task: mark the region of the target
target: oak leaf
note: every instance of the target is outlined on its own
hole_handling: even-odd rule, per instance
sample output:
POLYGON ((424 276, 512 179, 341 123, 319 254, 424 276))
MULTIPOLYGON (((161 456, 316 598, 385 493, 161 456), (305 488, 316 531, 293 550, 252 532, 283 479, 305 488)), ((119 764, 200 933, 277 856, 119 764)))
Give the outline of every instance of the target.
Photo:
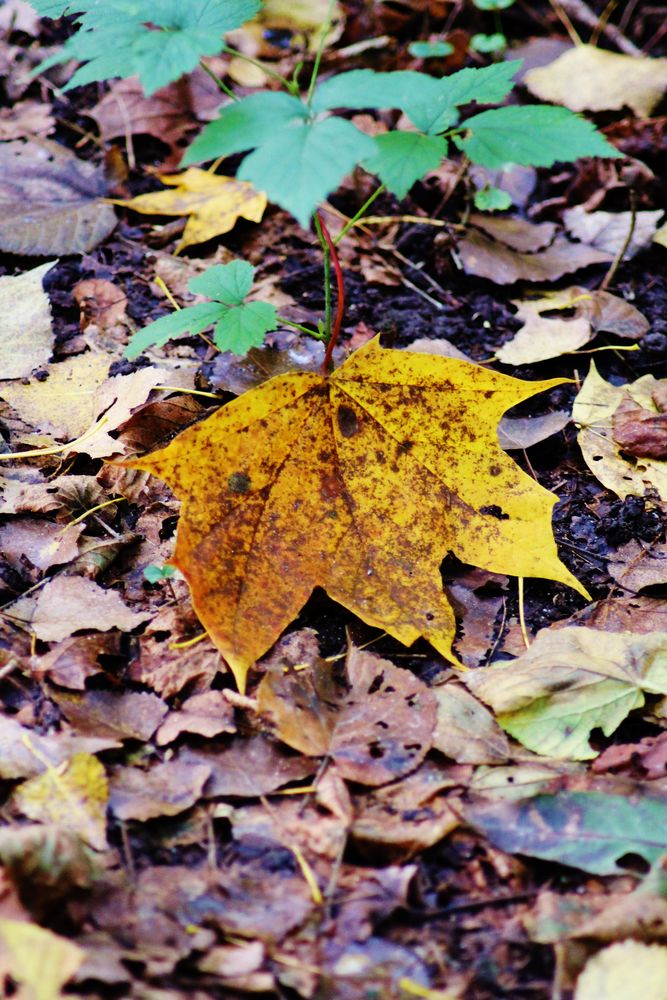
POLYGON ((526 383, 456 359, 381 349, 377 338, 357 351, 329 377, 303 371, 277 376, 218 410, 211 418, 184 431, 167 448, 128 463, 166 480, 184 502, 173 562, 190 582, 196 612, 243 687, 248 668, 271 646, 318 585, 360 618, 408 645, 422 635, 445 656, 450 656, 456 620, 443 591, 439 565, 448 552, 488 570, 554 579, 586 592, 559 560, 550 527, 551 510, 557 498, 526 476, 498 446, 497 423, 506 409, 563 380, 526 383))
POLYGON ((159 175, 163 184, 171 186, 173 190, 147 193, 126 201, 119 201, 115 203, 148 215, 189 216, 182 239, 177 248, 177 253, 191 245, 204 242, 231 230, 240 217, 255 222, 260 222, 268 201, 266 195, 255 190, 250 183, 219 175, 197 168, 191 167, 182 173, 173 176, 159 175))

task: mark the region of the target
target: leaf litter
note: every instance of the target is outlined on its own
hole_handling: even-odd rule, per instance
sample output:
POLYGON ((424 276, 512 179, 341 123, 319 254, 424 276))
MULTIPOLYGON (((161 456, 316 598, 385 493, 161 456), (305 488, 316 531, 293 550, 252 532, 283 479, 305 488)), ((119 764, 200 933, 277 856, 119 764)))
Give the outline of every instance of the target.
MULTIPOLYGON (((176 300, 192 304, 186 281, 208 266, 250 257, 265 302, 300 324, 315 325, 321 304, 309 235, 272 208, 259 225, 240 220, 209 248, 192 243, 182 261, 162 248, 183 250, 182 221, 151 230, 134 215, 100 199, 159 198, 153 176, 173 173, 190 123, 211 118, 217 100, 209 76, 144 96, 133 81, 61 95, 27 79, 26 67, 44 56, 41 34, 28 61, 25 40, 41 29, 18 19, 0 56, 10 109, 0 108, 0 128, 57 129, 58 147, 36 141, 2 143, 11 162, 12 216, 4 229, 12 250, 60 260, 34 269, 26 258, 2 258, 9 305, 3 311, 2 413, 5 455, 94 433, 61 454, 3 461, 1 488, 0 754, 5 806, 0 834, 0 968, 20 994, 58 998, 67 982, 98 995, 284 994, 355 999, 370 989, 387 1000, 418 996, 485 1000, 491 994, 552 996, 551 948, 566 990, 580 1000, 634 981, 637 966, 662 968, 665 916, 659 889, 664 821, 664 698, 655 642, 667 625, 663 592, 664 509, 659 495, 663 410, 658 363, 664 346, 664 284, 649 245, 662 219, 648 170, 630 252, 607 292, 597 287, 628 236, 631 220, 623 169, 582 163, 519 178, 491 168, 474 182, 509 190, 516 214, 465 216, 464 201, 446 170, 416 186, 400 208, 388 197, 378 202, 379 222, 347 235, 341 246, 351 304, 344 331, 355 345, 382 329, 385 357, 417 340, 416 367, 445 338, 457 355, 529 366, 527 396, 502 422, 470 401, 468 422, 492 460, 515 475, 473 501, 482 523, 520 550, 552 545, 551 514, 565 564, 532 552, 546 577, 584 584, 598 600, 580 612, 578 595, 507 562, 482 570, 457 566, 455 556, 489 566, 487 534, 463 551, 460 529, 439 525, 414 543, 412 480, 376 482, 393 522, 392 560, 414 570, 426 553, 446 624, 446 643, 471 670, 457 675, 432 643, 406 648, 368 623, 367 603, 355 617, 309 586, 299 595, 301 568, 291 561, 263 577, 264 602, 288 587, 295 610, 268 625, 262 642, 235 668, 240 679, 251 665, 246 695, 235 690, 226 655, 203 633, 183 578, 169 574, 179 502, 161 481, 98 459, 177 450, 177 433, 224 401, 226 413, 229 387, 249 403, 253 388, 306 373, 321 386, 322 347, 279 331, 247 361, 217 355, 186 336, 128 364, 122 348, 165 304, 152 279, 159 274, 176 300), (577 351, 601 333, 637 341, 635 354, 599 354, 597 383, 584 358, 561 355, 556 324, 579 327, 577 351), (107 182, 93 136, 61 125, 64 115, 93 114, 121 172, 107 182), (507 507, 520 488, 542 503, 532 536, 507 507), (573 445, 571 377, 587 387, 575 406, 585 457, 573 445), (444 196, 444 232, 419 223, 444 196), (554 916, 549 931, 534 929, 540 899, 554 916), (501 353, 526 319, 520 357, 501 353), (41 211, 38 227, 25 227, 25 204, 41 211), (37 953, 54 973, 34 982, 37 953), (542 383, 553 386, 543 404, 531 397, 542 383), (575 287, 559 278, 582 268, 575 287), (519 604, 516 582, 503 573, 524 575, 519 604), (557 690, 563 669, 575 682, 557 690)), ((424 6, 416 1, 369 13, 342 3, 323 60, 325 73, 357 66, 354 44, 372 37, 387 68, 420 29, 424 6)), ((326 11, 285 9, 267 11, 269 36, 257 21, 233 42, 288 77, 308 45, 314 51, 326 11)), ((645 109, 655 100, 663 58, 633 58, 623 68, 652 76, 646 91, 635 82, 614 99, 618 55, 585 44, 577 58, 604 66, 605 86, 567 88, 572 98, 645 109)), ((398 410, 394 441, 446 441, 453 486, 477 473, 461 470, 469 442, 450 443, 463 406, 457 394, 435 420, 422 409, 423 440, 398 410)), ((631 116, 609 130, 616 143, 640 146, 655 169, 645 126, 631 116)), ((348 468, 372 455, 365 432, 345 438, 343 416, 333 439, 350 448, 348 468)), ((210 66, 244 87, 266 85, 257 66, 251 79, 226 55, 210 66)), ((366 196, 359 176, 334 201, 351 216, 366 196)), ((346 369, 342 350, 326 391, 341 392, 346 369)), ((473 9, 458 14, 471 32, 485 29, 473 9)), ((0 13, 24 18, 26 6, 12 0, 0 13)), ((397 596, 425 593, 417 575, 397 596)), ((52 67, 45 78, 58 88, 68 73, 52 67)), ((483 367, 474 378, 496 385, 498 373, 483 367)), ((206 180, 221 191, 232 166, 206 180)), ((399 612, 380 626, 402 634, 399 612)), ((430 17, 445 18, 445 5, 431 5, 430 17)), ((398 468, 415 461, 393 449, 398 468)), ((636 43, 651 40, 631 23, 636 43)))

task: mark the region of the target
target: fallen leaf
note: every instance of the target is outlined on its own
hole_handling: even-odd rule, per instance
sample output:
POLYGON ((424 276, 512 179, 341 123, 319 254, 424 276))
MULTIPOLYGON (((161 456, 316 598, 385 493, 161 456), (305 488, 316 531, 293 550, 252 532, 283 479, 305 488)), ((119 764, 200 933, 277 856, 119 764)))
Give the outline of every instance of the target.
POLYGON ((667 604, 663 598, 631 595, 603 599, 587 606, 581 613, 567 620, 565 624, 583 624, 607 631, 631 631, 637 634, 661 631, 667 631, 667 604))
POLYGON ((529 364, 575 351, 586 344, 601 330, 636 339, 649 329, 649 323, 638 310, 623 300, 604 291, 591 291, 578 285, 570 288, 544 294, 539 299, 513 300, 512 304, 517 308, 517 319, 524 321, 521 329, 495 353, 499 361, 508 364, 529 364), (554 310, 568 310, 574 308, 574 315, 565 319, 547 314, 554 310))
POLYGON ((667 223, 665 223, 657 229, 653 236, 653 242, 664 247, 667 247, 667 223))
MULTIPOLYGON (((629 234, 632 221, 632 212, 611 213, 604 211, 586 212, 582 205, 564 211, 563 219, 569 234, 583 243, 611 255, 617 254, 624 245, 629 234)), ((664 214, 664 210, 660 209, 655 211, 639 211, 635 213, 635 222, 631 240, 624 253, 624 260, 630 259, 651 242, 657 230, 658 224, 664 214)))
POLYGON ((48 431, 57 440, 71 441, 85 435, 84 441, 73 443, 71 450, 97 458, 126 452, 124 444, 111 437, 109 433, 128 421, 136 409, 145 403, 154 387, 160 384, 192 385, 193 374, 186 369, 182 372, 153 367, 142 368, 126 375, 107 376, 112 359, 105 353, 87 352, 46 367, 47 377, 23 383, 0 383, 0 394, 26 422, 43 431, 48 431), (87 436, 86 431, 93 429, 100 414, 104 414, 104 426, 87 436))
POLYGON ((20 778, 29 778, 42 774, 47 766, 57 767, 65 763, 76 754, 92 754, 121 746, 114 739, 76 736, 67 730, 56 733, 42 735, 22 725, 17 719, 7 716, 3 716, 0 732, 0 777, 6 780, 14 780, 20 778))
POLYGON ((524 76, 523 81, 530 91, 544 101, 561 104, 573 111, 595 111, 618 110, 628 106, 640 118, 648 118, 659 102, 667 86, 667 59, 653 59, 646 57, 635 57, 616 53, 586 44, 569 49, 548 65, 529 70, 524 76))
POLYGON ((595 774, 632 772, 632 776, 648 780, 664 779, 667 775, 667 732, 663 732, 656 736, 646 737, 638 742, 630 744, 614 744, 606 749, 593 763, 591 769, 595 774))
POLYGON ((127 141, 128 137, 140 134, 151 135, 165 143, 176 153, 180 153, 178 143, 192 128, 195 121, 207 121, 213 119, 220 106, 221 94, 216 84, 199 66, 189 74, 146 97, 138 77, 131 77, 112 82, 107 93, 88 113, 98 124, 101 139, 106 142, 113 138, 122 137, 127 141))
POLYGON ((498 284, 511 284, 520 280, 539 282, 555 280, 563 275, 594 264, 611 262, 612 255, 580 243, 572 243, 563 237, 556 237, 551 245, 541 251, 533 253, 518 253, 504 243, 492 239, 482 233, 471 228, 457 245, 465 273, 486 278, 498 284))
POLYGON ((56 265, 47 263, 20 275, 0 277, 0 373, 3 379, 18 379, 26 377, 49 361, 53 348, 53 337, 50 303, 42 285, 43 277, 56 265))
POLYGON ((114 815, 121 821, 136 820, 143 822, 162 816, 174 816, 190 808, 200 797, 210 774, 210 768, 205 765, 191 765, 178 761, 166 761, 146 770, 136 767, 122 767, 111 777, 109 793, 109 806, 114 815))
POLYGON ((146 692, 90 690, 81 695, 52 691, 51 696, 78 734, 85 736, 94 734, 116 740, 131 739, 146 741, 151 738, 167 714, 168 708, 165 702, 153 694, 146 692))
POLYGON ((638 855, 650 864, 658 861, 667 848, 667 802, 662 795, 653 796, 640 790, 631 795, 560 791, 556 794, 545 794, 512 802, 479 802, 465 807, 464 814, 467 821, 486 836, 495 846, 508 853, 540 858, 571 866, 597 875, 618 875, 624 872, 622 861, 626 855, 638 855))
POLYGON ((52 522, 34 518, 16 518, 0 526, 0 545, 4 558, 16 568, 20 569, 27 562, 41 571, 73 561, 79 555, 78 538, 85 529, 85 524, 60 525, 52 522))
POLYGON ((459 825, 458 813, 440 793, 457 785, 466 776, 441 767, 430 761, 425 761, 416 772, 399 781, 354 798, 354 818, 350 833, 358 849, 376 863, 380 854, 394 860, 399 857, 404 860, 440 841, 459 825))
POLYGON ((651 395, 652 409, 648 409, 633 399, 626 397, 622 399, 612 416, 612 431, 614 440, 623 453, 638 458, 646 458, 662 460, 667 459, 667 418, 665 392, 667 381, 662 381, 657 383, 651 395))
POLYGON ((219 652, 209 641, 202 641, 184 649, 170 648, 171 643, 180 642, 195 635, 199 628, 193 614, 183 607, 165 607, 157 613, 138 640, 138 654, 129 667, 129 677, 138 683, 145 684, 164 698, 170 698, 188 685, 199 690, 208 689, 216 675, 224 670, 219 652))
POLYGON ((184 504, 173 561, 191 585, 196 612, 243 687, 248 669, 295 617, 316 585, 324 585, 332 598, 407 645, 422 635, 447 657, 455 634, 455 619, 442 591, 439 563, 449 549, 463 560, 494 571, 553 578, 585 592, 558 559, 549 524, 555 498, 527 476, 497 447, 497 422, 505 409, 559 382, 526 383, 453 359, 383 350, 375 340, 357 351, 329 377, 299 372, 275 378, 218 410, 210 419, 185 431, 166 449, 126 464, 166 479, 184 504))
POLYGON ((12 107, 0 109, 0 138, 2 142, 40 136, 46 136, 55 131, 56 123, 49 106, 32 100, 27 100, 15 103, 12 107))
POLYGON ((380 785, 413 770, 423 759, 431 746, 436 713, 434 694, 410 672, 372 654, 351 647, 346 659, 345 684, 336 683, 329 664, 321 663, 311 668, 290 673, 267 673, 260 684, 257 695, 259 714, 271 723, 278 739, 305 754, 331 757, 342 777, 367 785, 380 785))
POLYGON ((647 587, 667 584, 667 543, 659 542, 650 544, 634 539, 616 550, 608 561, 608 572, 622 587, 635 593, 647 587))
POLYGON ((45 256, 81 253, 90 250, 107 237, 116 226, 116 217, 113 207, 101 201, 107 191, 104 175, 97 167, 76 157, 64 147, 43 138, 39 141, 3 143, 0 147, 0 171, 4 180, 0 197, 0 248, 15 254, 45 256))
POLYGON ((643 408, 647 415, 654 416, 659 412, 654 401, 654 394, 660 382, 651 375, 643 376, 635 382, 622 386, 615 386, 602 379, 593 363, 573 406, 572 419, 580 428, 578 439, 585 462, 599 481, 622 498, 631 495, 644 496, 648 489, 654 488, 663 499, 667 501, 667 461, 649 458, 625 458, 620 447, 614 439, 613 417, 622 400, 628 397, 643 408))
POLYGON ((106 850, 106 812, 109 794, 105 769, 95 756, 84 753, 77 753, 64 764, 55 767, 51 765, 41 774, 24 782, 12 793, 11 802, 15 808, 30 819, 73 831, 89 846, 99 851, 106 850))
POLYGON ((206 764, 210 769, 210 779, 206 787, 206 797, 224 797, 254 798, 271 793, 292 782, 301 781, 314 773, 318 764, 307 757, 290 753, 274 740, 264 735, 259 734, 246 738, 234 738, 227 747, 201 750, 186 749, 179 752, 178 760, 188 764, 206 764))
POLYGON ((498 429, 498 439, 500 447, 504 450, 522 450, 533 446, 562 431, 572 419, 567 411, 556 410, 538 417, 513 418, 503 417, 500 422, 498 429))
POLYGON ((436 726, 433 739, 433 747, 458 763, 495 764, 506 762, 510 756, 509 742, 489 711, 460 684, 451 682, 433 688, 438 704, 436 726))
POLYGON ((36 824, 6 826, 0 829, 0 862, 18 885, 29 887, 32 899, 38 894, 46 903, 72 892, 72 888, 89 888, 94 880, 99 877, 101 856, 86 845, 82 839, 70 827, 36 824))
POLYGON ((85 958, 83 950, 70 941, 34 924, 0 918, 0 955, 7 963, 7 971, 15 981, 25 987, 26 991, 21 990, 19 995, 26 1000, 61 1000, 63 986, 73 977, 85 958))
POLYGON ((23 0, 5 0, 0 12, 0 29, 7 32, 14 31, 21 31, 34 37, 39 36, 41 25, 40 18, 31 4, 23 0))
POLYGON ((105 631, 116 628, 129 632, 152 617, 149 613, 130 611, 116 591, 104 589, 92 581, 79 577, 61 577, 50 581, 33 596, 21 598, 12 605, 12 615, 27 624, 38 639, 49 642, 68 638, 74 631, 94 629, 105 631))
POLYGON ((92 323, 104 330, 111 329, 126 321, 127 298, 124 292, 110 281, 104 279, 94 278, 80 281, 75 285, 72 291, 73 297, 81 311, 80 327, 83 331, 92 323))
POLYGON ((231 230, 240 217, 255 222, 260 222, 267 205, 266 195, 255 190, 250 183, 191 167, 184 172, 173 176, 159 175, 163 184, 171 186, 173 190, 142 194, 128 201, 115 201, 120 205, 144 214, 185 216, 189 217, 183 236, 176 249, 177 253, 191 245, 204 242, 231 230))
POLYGON ((667 948, 660 945, 648 945, 637 941, 627 940, 609 946, 590 959, 577 981, 574 1000, 599 1000, 603 997, 607 1000, 664 1000, 667 995, 667 948))
POLYGON ((165 746, 174 741, 183 733, 191 733, 211 738, 222 733, 233 733, 237 730, 234 721, 234 711, 230 702, 226 700, 221 691, 211 691, 186 699, 178 711, 171 712, 161 724, 156 736, 157 746, 165 746))
POLYGON ((571 627, 554 630, 544 629, 538 633, 529 649, 515 660, 469 673, 465 678, 467 684, 478 697, 492 708, 501 727, 534 752, 549 756, 586 760, 598 756, 588 743, 592 730, 599 727, 606 736, 611 735, 631 711, 644 705, 646 694, 667 695, 667 633, 639 636, 628 633, 603 633, 584 627, 571 627))
POLYGON ((118 632, 98 633, 86 636, 76 636, 59 643, 43 655, 35 656, 31 662, 31 671, 40 681, 44 678, 61 687, 83 691, 86 687, 86 680, 104 671, 99 657, 121 656, 118 632))
POLYGON ((548 247, 553 241, 557 233, 557 226, 552 222, 534 223, 518 217, 509 217, 495 218, 491 216, 472 213, 469 219, 469 224, 482 231, 487 235, 519 253, 535 253, 548 247))

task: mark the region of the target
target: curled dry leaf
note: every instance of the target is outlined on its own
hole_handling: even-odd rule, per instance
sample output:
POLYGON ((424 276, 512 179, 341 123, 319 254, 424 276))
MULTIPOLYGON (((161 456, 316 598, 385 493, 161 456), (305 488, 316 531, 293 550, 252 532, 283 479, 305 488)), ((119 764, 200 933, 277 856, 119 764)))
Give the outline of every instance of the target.
POLYGON ((118 204, 144 214, 184 216, 189 217, 182 239, 176 249, 176 253, 191 245, 204 242, 231 230, 240 217, 255 222, 260 222, 267 205, 266 194, 255 190, 250 183, 192 167, 183 173, 171 176, 160 174, 160 181, 174 189, 140 195, 129 201, 117 201, 118 204))
POLYGON ((43 277, 54 267, 54 263, 46 263, 21 275, 0 277, 0 375, 3 380, 26 378, 33 371, 45 365, 50 360, 54 338, 51 322, 51 311, 48 297, 43 289, 43 277))
POLYGON ((258 712, 272 724, 279 739, 303 753, 316 756, 331 756, 343 778, 369 785, 380 785, 413 770, 431 747, 437 707, 433 693, 411 673, 371 654, 352 647, 347 655, 345 684, 337 682, 329 664, 321 663, 308 669, 291 673, 266 674, 258 689, 258 712))
POLYGON ((602 633, 585 626, 540 631, 529 649, 516 660, 469 673, 465 678, 467 684, 483 701, 491 706, 501 727, 534 752, 550 756, 586 760, 598 756, 588 743, 592 730, 599 727, 606 736, 611 735, 631 711, 644 706, 646 694, 667 695, 667 633, 636 635, 629 633, 602 633))
POLYGON ((442 589, 439 565, 446 551, 488 570, 557 579, 585 592, 558 559, 549 524, 555 498, 527 476, 497 447, 497 422, 506 408, 560 382, 525 383, 455 359, 383 350, 375 339, 357 351, 329 377, 299 372, 276 377, 218 410, 211 418, 183 432, 166 449, 126 464, 164 478, 184 503, 173 561, 191 585, 196 612, 243 687, 247 671, 295 617, 317 584, 367 622, 409 645, 421 634, 446 656, 451 654, 456 622, 442 589))
POLYGON ((667 459, 667 381, 657 382, 651 395, 652 411, 631 398, 623 398, 614 412, 612 419, 613 438, 623 452, 636 458, 667 459))
POLYGON ((37 638, 48 642, 66 639, 76 631, 94 629, 105 631, 116 628, 129 632, 152 617, 149 613, 133 612, 124 603, 117 592, 104 589, 92 581, 79 577, 60 577, 50 581, 34 595, 21 598, 12 605, 12 616, 28 624, 37 638))
POLYGON ((40 256, 63 255, 88 251, 108 236, 116 226, 114 207, 103 202, 106 186, 103 172, 93 165, 77 158, 64 147, 47 140, 24 142, 8 142, 0 145, 0 169, 3 179, 3 189, 0 195, 0 248, 13 253, 40 256))
POLYGON ((574 111, 595 111, 618 110, 628 106, 639 118, 648 118, 661 99, 667 85, 667 59, 653 59, 619 54, 590 45, 579 45, 569 49, 547 65, 531 69, 524 76, 523 81, 530 91, 542 100, 564 105, 574 111))
MULTIPOLYGON (((586 212, 583 206, 576 206, 564 212, 563 218, 566 227, 571 236, 594 248, 612 255, 617 254, 624 245, 629 234, 632 223, 632 212, 611 213, 604 211, 586 212)), ((653 211, 636 211, 632 238, 624 254, 624 261, 632 258, 644 247, 650 244, 656 232, 658 225, 664 214, 663 209, 653 211)))
MULTIPOLYGON (((574 404, 571 418, 580 428, 578 439, 586 464, 601 483, 622 498, 629 495, 644 496, 648 489, 655 489, 663 500, 667 500, 667 460, 645 457, 625 457, 624 451, 614 438, 614 416, 621 402, 628 398, 641 407, 648 418, 659 414, 654 395, 662 383, 651 375, 647 375, 625 386, 615 386, 602 379, 593 363, 574 404)), ((633 423, 638 423, 633 415, 633 423)))

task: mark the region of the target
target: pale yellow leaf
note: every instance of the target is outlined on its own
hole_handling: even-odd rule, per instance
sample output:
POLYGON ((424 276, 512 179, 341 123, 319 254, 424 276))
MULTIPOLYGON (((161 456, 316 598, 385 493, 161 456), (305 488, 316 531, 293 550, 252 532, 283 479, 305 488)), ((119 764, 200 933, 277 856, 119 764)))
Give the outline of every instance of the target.
POLYGON ((49 361, 53 347, 50 303, 42 285, 43 278, 53 267, 55 263, 49 262, 20 275, 0 277, 0 378, 5 379, 18 379, 26 377, 49 361))
POLYGON ((590 959, 578 979, 575 994, 575 1000, 667 1000, 667 947, 660 945, 647 945, 632 939, 610 945, 590 959))
POLYGON ((10 975, 27 990, 26 1000, 58 1000, 62 995, 62 988, 78 970, 85 957, 84 951, 70 941, 34 924, 8 919, 0 919, 0 953, 4 952, 7 957, 10 975))

